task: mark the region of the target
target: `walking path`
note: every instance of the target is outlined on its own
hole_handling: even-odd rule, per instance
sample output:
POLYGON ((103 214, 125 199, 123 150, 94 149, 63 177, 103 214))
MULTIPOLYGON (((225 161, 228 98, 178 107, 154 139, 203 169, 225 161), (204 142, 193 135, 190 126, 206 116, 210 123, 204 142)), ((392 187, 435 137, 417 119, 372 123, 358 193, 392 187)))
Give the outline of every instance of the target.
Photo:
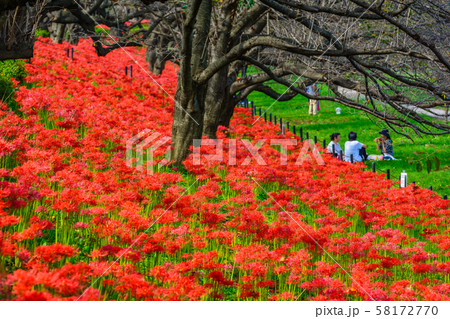
MULTIPOLYGON (((401 104, 401 106, 405 108, 413 111, 419 114, 423 114, 440 120, 446 120, 446 110, 435 108, 431 108, 427 110, 419 108, 413 105, 407 104, 401 104)), ((348 89, 341 87, 339 87, 337 91, 346 97, 355 101, 358 95, 358 92, 354 90, 348 89)), ((360 98, 365 98, 365 94, 360 94, 360 98)))

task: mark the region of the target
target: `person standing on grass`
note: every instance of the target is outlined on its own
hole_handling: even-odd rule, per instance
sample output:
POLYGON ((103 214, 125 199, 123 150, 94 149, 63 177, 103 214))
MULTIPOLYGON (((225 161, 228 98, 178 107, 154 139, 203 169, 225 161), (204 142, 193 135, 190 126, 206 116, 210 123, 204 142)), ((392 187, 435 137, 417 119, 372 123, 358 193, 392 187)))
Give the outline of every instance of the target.
MULTIPOLYGON (((316 115, 318 111, 319 103, 319 101, 314 99, 309 99, 309 115, 316 115)), ((313 96, 319 96, 319 91, 317 86, 316 83, 314 83, 306 87, 306 93, 313 96)))
POLYGON ((384 160, 395 160, 394 156, 393 155, 393 143, 390 136, 389 131, 386 129, 382 129, 379 133, 381 136, 375 139, 374 142, 376 143, 377 149, 377 150, 381 151, 383 161, 384 160))
POLYGON ((349 139, 345 144, 345 160, 348 162, 352 161, 351 160, 351 155, 353 155, 353 161, 356 162, 360 162, 364 160, 365 160, 365 151, 367 147, 367 145, 363 144, 358 141, 357 140, 357 133, 353 131, 349 133, 348 138, 349 139))
POLYGON ((334 146, 334 153, 340 155, 342 149, 339 143, 341 137, 339 132, 335 132, 337 133, 334 133, 330 136, 331 142, 328 144, 327 149, 329 153, 333 154, 333 144, 334 146))

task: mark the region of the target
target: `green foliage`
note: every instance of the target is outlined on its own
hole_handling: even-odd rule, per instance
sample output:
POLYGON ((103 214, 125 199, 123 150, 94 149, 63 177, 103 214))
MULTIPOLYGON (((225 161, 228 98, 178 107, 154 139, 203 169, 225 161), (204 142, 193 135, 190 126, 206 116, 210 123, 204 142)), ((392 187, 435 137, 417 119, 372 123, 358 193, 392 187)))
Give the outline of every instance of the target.
POLYGON ((41 37, 47 38, 50 37, 50 33, 46 30, 40 29, 38 29, 35 34, 36 38, 41 37))
POLYGON ((22 82, 26 76, 27 74, 25 68, 25 61, 21 60, 8 60, 4 61, 0 61, 0 75, 2 78, 4 77, 9 79, 12 78, 16 79, 17 81, 22 82))
POLYGON ((25 68, 25 62, 22 60, 8 60, 4 61, 0 61, 0 99, 3 103, 7 104, 9 108, 15 111, 19 108, 14 98, 14 94, 15 90, 13 83, 13 79, 19 82, 23 82, 27 74, 25 68))
POLYGON ((109 30, 106 29, 102 27, 95 27, 95 32, 98 34, 108 36, 109 34, 109 30))

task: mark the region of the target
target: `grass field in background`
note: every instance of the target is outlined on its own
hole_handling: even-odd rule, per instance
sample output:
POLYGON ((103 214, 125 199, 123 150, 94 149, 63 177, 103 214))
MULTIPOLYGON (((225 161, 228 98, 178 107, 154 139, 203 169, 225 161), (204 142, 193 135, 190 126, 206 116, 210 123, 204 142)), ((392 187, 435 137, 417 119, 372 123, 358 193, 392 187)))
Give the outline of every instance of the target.
MULTIPOLYGON (((367 154, 379 154, 373 140, 381 135, 377 133, 383 128, 388 128, 384 122, 370 117, 364 112, 352 109, 335 102, 320 101, 320 110, 317 116, 308 115, 308 99, 299 95, 290 101, 284 102, 278 102, 259 92, 253 92, 248 99, 254 102, 256 107, 282 118, 284 122, 289 121, 291 125, 303 127, 303 132, 309 132, 310 138, 317 136, 320 143, 325 139, 330 142, 329 136, 336 131, 341 133, 341 145, 342 149, 350 131, 357 132, 359 141, 368 145, 367 154), (338 105, 341 109, 341 114, 337 115, 335 110, 338 105)), ((418 186, 425 188, 432 186, 434 191, 441 195, 450 194, 450 135, 421 137, 413 136, 414 142, 390 130, 391 135, 394 145, 394 156, 399 160, 395 161, 378 161, 376 165, 377 171, 382 172, 391 169, 391 178, 395 180, 404 169, 408 174, 408 183, 415 181, 418 186), (428 174, 427 165, 427 160, 431 161, 431 170, 428 174), (421 171, 417 171, 418 164, 423 167, 421 171), (435 157, 440 161, 436 165, 435 157)), ((285 89, 282 85, 274 82, 269 85, 278 92, 283 93, 285 89)), ((327 95, 327 87, 321 87, 321 95, 327 95)), ((369 160, 366 165, 372 166, 369 160)))

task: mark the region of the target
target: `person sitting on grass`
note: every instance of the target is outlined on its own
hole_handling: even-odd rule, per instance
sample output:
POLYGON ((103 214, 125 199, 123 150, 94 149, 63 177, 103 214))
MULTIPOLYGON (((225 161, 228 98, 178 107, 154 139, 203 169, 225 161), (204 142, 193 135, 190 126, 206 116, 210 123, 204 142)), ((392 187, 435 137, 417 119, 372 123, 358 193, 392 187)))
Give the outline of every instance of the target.
POLYGON ((333 144, 334 146, 334 154, 336 154, 340 155, 342 149, 339 143, 341 137, 339 132, 335 132, 337 133, 334 133, 330 136, 331 142, 328 144, 327 149, 329 153, 333 154, 333 144))
POLYGON ((394 156, 393 155, 393 143, 390 136, 389 131, 386 129, 382 129, 379 133, 381 136, 375 139, 374 142, 376 143, 377 149, 377 150, 381 151, 381 153, 382 157, 379 159, 386 160, 395 160, 394 156))
POLYGON ((353 161, 356 162, 360 162, 365 160, 366 158, 366 152, 367 145, 363 144, 358 141, 357 140, 357 133, 353 131, 349 133, 348 138, 350 140, 345 143, 345 160, 350 163, 351 159, 351 158, 353 154, 353 161))

